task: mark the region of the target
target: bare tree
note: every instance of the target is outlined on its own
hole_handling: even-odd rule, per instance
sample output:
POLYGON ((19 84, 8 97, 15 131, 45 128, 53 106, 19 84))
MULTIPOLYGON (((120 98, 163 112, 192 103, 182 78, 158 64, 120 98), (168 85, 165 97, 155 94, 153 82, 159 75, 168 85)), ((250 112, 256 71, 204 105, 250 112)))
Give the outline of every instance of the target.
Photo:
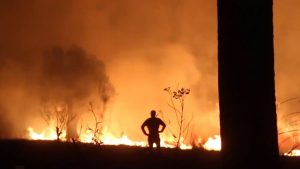
POLYGON ((42 110, 41 113, 42 118, 43 118, 49 127, 53 127, 50 125, 54 124, 55 128, 56 135, 58 140, 62 139, 60 138, 63 132, 66 131, 66 128, 69 122, 71 121, 75 118, 75 114, 74 116, 70 116, 68 111, 68 107, 66 103, 65 105, 61 106, 54 106, 54 107, 51 111, 51 108, 50 108, 45 105, 44 105, 42 110))
POLYGON ((192 119, 192 117, 190 121, 186 122, 185 121, 186 119, 184 111, 185 105, 185 97, 190 93, 190 89, 186 88, 182 88, 179 90, 172 90, 171 87, 168 87, 164 89, 169 95, 170 99, 170 103, 168 103, 168 106, 173 110, 176 117, 177 124, 178 128, 178 134, 176 134, 172 133, 174 138, 176 139, 176 147, 179 148, 181 144, 189 133, 189 127, 192 119))
POLYGON ((93 135, 92 139, 95 144, 99 144, 99 145, 103 143, 100 138, 100 137, 102 133, 102 127, 101 125, 103 121, 102 122, 103 117, 101 115, 100 120, 97 116, 95 111, 94 106, 92 102, 90 102, 89 105, 89 110, 92 114, 94 119, 94 127, 92 128, 88 126, 86 130, 87 131, 92 133, 93 135))

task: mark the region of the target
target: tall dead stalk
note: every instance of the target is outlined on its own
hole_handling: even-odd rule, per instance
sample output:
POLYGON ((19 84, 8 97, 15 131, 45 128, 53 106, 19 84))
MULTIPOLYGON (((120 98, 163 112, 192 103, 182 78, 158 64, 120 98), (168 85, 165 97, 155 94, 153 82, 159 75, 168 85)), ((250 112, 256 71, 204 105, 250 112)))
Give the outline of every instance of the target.
POLYGON ((163 90, 165 91, 169 94, 170 100, 170 101, 168 104, 168 105, 174 112, 176 117, 178 129, 178 133, 176 136, 173 132, 173 136, 176 140, 176 147, 179 148, 181 144, 181 142, 183 142, 187 135, 189 131, 189 127, 192 119, 190 121, 186 122, 185 121, 186 119, 184 110, 185 106, 185 97, 190 94, 190 89, 186 88, 182 88, 179 90, 172 90, 171 87, 168 87, 163 90))
POLYGON ((100 122, 100 120, 97 116, 95 112, 94 106, 92 102, 90 102, 89 105, 89 110, 92 114, 94 119, 94 127, 92 128, 88 126, 87 129, 87 131, 92 133, 93 134, 92 139, 95 144, 101 144, 103 143, 100 138, 101 134, 102 134, 102 130, 101 125, 103 121, 102 122, 102 117, 100 122))

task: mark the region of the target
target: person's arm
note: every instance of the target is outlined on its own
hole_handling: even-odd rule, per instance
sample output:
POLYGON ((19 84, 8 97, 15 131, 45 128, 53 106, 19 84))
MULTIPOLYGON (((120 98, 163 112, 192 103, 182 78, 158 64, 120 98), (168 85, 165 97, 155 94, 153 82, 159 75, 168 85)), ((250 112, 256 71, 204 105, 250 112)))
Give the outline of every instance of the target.
POLYGON ((145 129, 146 125, 146 121, 142 124, 141 128, 143 133, 148 136, 149 135, 146 131, 145 129))
POLYGON ((166 127, 166 125, 160 118, 160 124, 162 125, 162 129, 158 132, 162 133, 165 129, 166 127))

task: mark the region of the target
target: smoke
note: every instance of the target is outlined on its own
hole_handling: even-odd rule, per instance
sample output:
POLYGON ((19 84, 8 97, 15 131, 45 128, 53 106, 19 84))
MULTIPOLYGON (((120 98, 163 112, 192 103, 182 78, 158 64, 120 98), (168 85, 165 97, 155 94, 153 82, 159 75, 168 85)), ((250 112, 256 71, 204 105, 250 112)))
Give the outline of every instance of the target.
POLYGON ((274 1, 274 19, 275 41, 275 52, 276 74, 276 79, 277 99, 280 101, 295 97, 299 97, 300 93, 299 87, 300 83, 299 76, 299 65, 298 67, 300 61, 298 56, 299 54, 298 41, 300 36, 299 31, 300 26, 299 21, 299 13, 297 9, 299 8, 300 4, 298 1, 293 0, 283 1, 274 1))
MULTIPOLYGON (((1 97, 1 124, 7 127, 1 127, 1 137, 8 136, 15 132, 14 129, 26 128, 25 123, 35 116, 38 116, 39 109, 45 104, 50 103, 63 103, 67 104, 70 110, 69 114, 78 114, 79 106, 86 104, 91 100, 95 100, 106 106, 114 92, 114 89, 106 73, 105 67, 104 63, 95 56, 89 55, 80 47, 74 46, 69 49, 65 50, 60 47, 55 47, 44 52, 39 55, 28 55, 26 59, 28 62, 15 58, 10 59, 1 57, 0 63, 6 63, 4 67, 1 71, 2 77, 0 81, 3 91, 1 97)), ((76 124, 70 127, 76 129, 76 124)))
POLYGON ((1 139, 6 138, 13 137, 13 132, 12 134, 13 127, 11 123, 11 120, 9 120, 7 114, 9 114, 9 112, 2 107, 0 107, 0 126, 1 128, 0 133, 0 137, 1 139))
POLYGON ((284 1, 274 0, 274 33, 275 55, 275 65, 276 95, 278 104, 277 108, 278 122, 278 126, 279 132, 284 134, 279 135, 279 144, 282 152, 286 152, 292 149, 294 145, 298 145, 299 141, 298 132, 290 132, 284 133, 289 130, 299 129, 299 123, 293 123, 299 119, 299 115, 294 112, 299 112, 300 108, 298 99, 294 100, 292 99, 300 97, 300 82, 299 77, 300 71, 299 66, 300 62, 299 55, 300 51, 298 45, 299 44, 300 32, 299 16, 300 16, 299 10, 300 5, 299 1, 294 0, 290 0, 284 1))
POLYGON ((61 48, 57 47, 49 51, 45 52, 42 59, 42 67, 40 76, 36 88, 41 88, 45 95, 43 98, 46 99, 62 99, 67 101, 74 102, 73 100, 79 101, 84 100, 95 93, 99 93, 102 102, 107 102, 109 99, 109 93, 112 89, 112 86, 108 87, 107 86, 111 85, 109 81, 108 77, 106 73, 104 63, 96 58, 95 56, 88 56, 83 49, 77 47, 73 47, 70 49, 65 51, 61 48), (104 87, 107 90, 103 90, 104 87))
POLYGON ((191 129, 196 135, 204 137, 219 133, 217 81, 217 35, 216 2, 204 0, 156 0, 152 1, 124 0, 110 1, 112 0, 62 1, 55 0, 43 1, 30 0, 25 2, 21 0, 0 1, 0 19, 3 23, 0 28, 0 58, 1 90, 0 99, 3 109, 1 113, 11 127, 12 135, 17 136, 24 134, 27 126, 42 122, 38 108, 42 102, 63 100, 72 104, 73 113, 86 108, 84 104, 95 95, 104 102, 108 101, 115 92, 113 103, 106 108, 105 121, 111 131, 115 131, 118 136, 123 132, 133 139, 145 139, 139 129, 143 120, 149 116, 149 111, 153 109, 165 111, 166 118, 175 123, 174 114, 167 106, 168 98, 163 89, 168 86, 175 88, 180 87, 191 88, 191 93, 186 100, 186 112, 189 118, 193 115, 193 125, 191 129), (73 43, 81 47, 70 47, 73 43))

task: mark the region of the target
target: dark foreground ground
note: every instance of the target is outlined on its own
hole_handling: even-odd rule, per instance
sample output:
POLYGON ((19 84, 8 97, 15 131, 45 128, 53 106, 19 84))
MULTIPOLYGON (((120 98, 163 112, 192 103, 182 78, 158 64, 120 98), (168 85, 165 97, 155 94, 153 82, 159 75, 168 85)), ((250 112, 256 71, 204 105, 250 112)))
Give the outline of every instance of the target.
MULTIPOLYGON (((160 152, 150 153, 147 148, 134 147, 128 146, 99 146, 90 144, 61 142, 53 141, 39 141, 17 140, 2 140, 0 143, 0 169, 12 168, 17 169, 95 169, 170 169, 184 168, 191 169, 220 169, 221 167, 219 152, 200 150, 181 150, 162 148, 160 152)), ((281 157, 282 165, 284 169, 300 169, 300 157, 281 157)))

